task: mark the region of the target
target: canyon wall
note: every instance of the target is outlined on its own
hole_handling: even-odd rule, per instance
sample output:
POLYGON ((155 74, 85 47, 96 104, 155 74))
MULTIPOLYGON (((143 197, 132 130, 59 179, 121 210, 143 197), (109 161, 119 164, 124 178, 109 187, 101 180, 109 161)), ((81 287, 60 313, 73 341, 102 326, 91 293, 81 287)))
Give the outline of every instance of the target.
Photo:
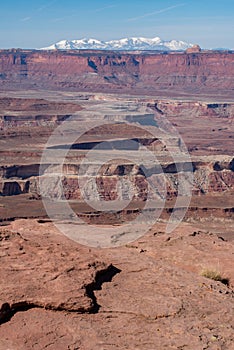
POLYGON ((233 63, 234 53, 228 52, 175 53, 123 53, 88 51, 34 51, 12 50, 1 50, 0 55, 0 75, 1 89, 43 88, 91 91, 122 92, 131 92, 134 87, 134 93, 145 93, 151 94, 160 93, 164 90, 189 93, 199 93, 203 91, 207 94, 213 94, 225 96, 232 96, 234 87, 234 70, 233 63))
MULTIPOLYGON (((82 181, 86 181, 87 194, 91 200, 97 200, 100 198, 106 201, 117 200, 129 200, 131 194, 126 185, 128 179, 132 185, 133 201, 143 201, 147 200, 148 186, 146 178, 141 167, 133 164, 110 164, 101 168, 100 174, 96 174, 91 164, 82 181), (92 188, 93 184, 93 178, 97 187, 97 192, 92 188)), ((206 160, 195 161, 192 163, 194 179, 193 196, 210 194, 213 195, 225 192, 229 194, 234 191, 234 160, 227 156, 226 161, 216 161, 210 162, 206 160)), ((30 164, 32 165, 10 166, 0 167, 0 195, 7 196, 29 193, 33 194, 37 196, 41 194, 39 188, 39 164, 30 164)), ((60 184, 56 175, 53 180, 48 181, 52 174, 56 174, 58 166, 54 165, 45 165, 42 181, 49 186, 43 185, 43 195, 59 199, 78 200, 82 200, 82 195, 80 190, 78 178, 79 168, 79 164, 64 164, 63 169, 62 180, 60 184)), ((179 164, 170 163, 162 165, 161 169, 152 168, 152 177, 148 178, 155 183, 155 188, 160 188, 164 181, 166 190, 166 199, 170 200, 174 198, 178 195, 178 174, 181 168, 185 172, 187 171, 186 164, 179 164)), ((160 190, 157 194, 158 198, 161 197, 160 190)))

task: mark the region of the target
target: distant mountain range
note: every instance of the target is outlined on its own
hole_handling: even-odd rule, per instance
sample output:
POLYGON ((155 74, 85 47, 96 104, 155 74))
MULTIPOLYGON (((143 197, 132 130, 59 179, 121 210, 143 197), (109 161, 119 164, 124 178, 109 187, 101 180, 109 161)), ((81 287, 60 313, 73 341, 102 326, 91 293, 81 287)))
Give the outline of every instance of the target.
POLYGON ((71 40, 63 40, 51 45, 50 47, 41 48, 41 50, 78 50, 82 49, 101 50, 124 50, 128 51, 143 50, 152 50, 175 51, 182 51, 188 49, 194 45, 183 41, 173 40, 169 41, 165 41, 157 37, 151 39, 142 37, 133 37, 131 38, 124 38, 119 40, 103 41, 91 38, 89 39, 83 38, 85 39, 71 40))

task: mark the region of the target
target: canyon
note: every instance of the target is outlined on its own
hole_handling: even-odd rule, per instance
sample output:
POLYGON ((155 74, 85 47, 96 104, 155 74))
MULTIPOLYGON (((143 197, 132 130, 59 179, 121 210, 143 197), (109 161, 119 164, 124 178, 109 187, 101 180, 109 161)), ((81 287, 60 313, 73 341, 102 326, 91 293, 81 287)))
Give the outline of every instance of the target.
POLYGON ((233 258, 234 132, 234 73, 232 52, 149 53, 105 52, 88 50, 66 51, 0 50, 0 254, 2 263, 0 269, 0 349, 101 350, 134 349, 188 349, 231 350, 233 345, 233 303, 234 289, 233 258), (143 212, 150 223, 146 231, 143 212), (168 223, 177 225, 168 233, 168 223), (69 205, 69 212, 63 211, 65 202, 69 205), (106 233, 111 237, 110 243, 105 237, 106 233), (216 272, 217 278, 211 277, 211 272, 216 272))

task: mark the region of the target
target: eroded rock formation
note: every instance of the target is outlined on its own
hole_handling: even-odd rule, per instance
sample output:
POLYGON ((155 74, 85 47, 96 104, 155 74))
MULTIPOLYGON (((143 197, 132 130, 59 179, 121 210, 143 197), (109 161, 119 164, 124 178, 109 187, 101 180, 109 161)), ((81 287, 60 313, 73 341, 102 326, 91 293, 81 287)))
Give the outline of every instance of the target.
POLYGON ((233 52, 201 52, 173 53, 137 54, 107 52, 79 51, 62 52, 56 51, 51 52, 29 51, 2 51, 0 53, 0 76, 2 89, 18 89, 23 87, 32 88, 49 88, 94 91, 109 91, 131 92, 134 86, 134 93, 140 92, 151 94, 159 93, 163 90, 173 92, 174 88, 177 92, 194 93, 204 91, 208 94, 216 93, 218 88, 220 95, 231 95, 233 88, 233 52))

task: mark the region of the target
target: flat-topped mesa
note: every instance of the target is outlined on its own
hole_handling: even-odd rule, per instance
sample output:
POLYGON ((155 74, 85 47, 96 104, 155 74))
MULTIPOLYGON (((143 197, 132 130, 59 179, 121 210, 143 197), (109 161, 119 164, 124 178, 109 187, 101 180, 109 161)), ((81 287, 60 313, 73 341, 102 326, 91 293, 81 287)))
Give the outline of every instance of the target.
POLYGON ((200 46, 197 44, 195 45, 193 45, 190 49, 189 47, 186 51, 187 54, 194 53, 198 53, 202 51, 200 46))
POLYGON ((0 73, 1 89, 18 89, 27 88, 60 89, 86 91, 114 92, 118 91, 132 93, 156 94, 163 91, 173 93, 178 92, 190 94, 205 92, 207 94, 217 94, 217 87, 220 96, 233 96, 234 83, 233 52, 224 52, 200 51, 200 47, 196 46, 185 52, 174 52, 170 53, 162 52, 134 52, 109 52, 87 50, 67 51, 15 51, 5 50, 0 51, 0 73))

